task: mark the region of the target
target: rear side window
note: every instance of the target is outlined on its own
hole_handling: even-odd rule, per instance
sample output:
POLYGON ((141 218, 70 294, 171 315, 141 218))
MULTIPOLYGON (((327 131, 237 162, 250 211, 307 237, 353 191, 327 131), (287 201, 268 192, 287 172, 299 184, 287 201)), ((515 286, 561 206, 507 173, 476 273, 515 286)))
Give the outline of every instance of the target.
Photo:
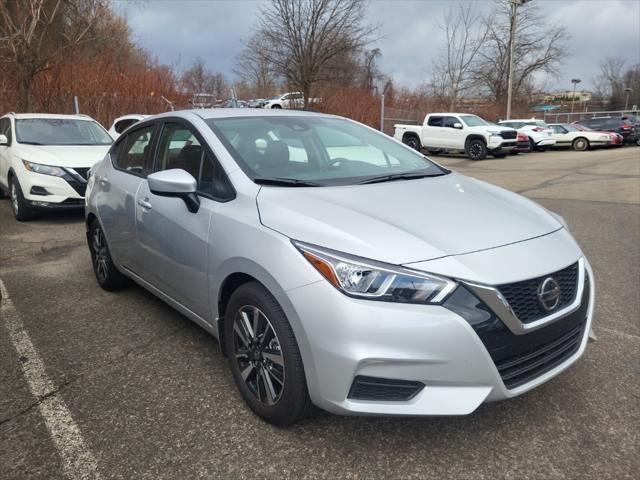
POLYGON ((163 130, 158 149, 158 170, 181 169, 187 171, 197 180, 199 193, 211 196, 216 199, 229 199, 233 194, 233 190, 222 168, 217 161, 202 145, 192 130, 180 124, 174 123, 167 123, 163 130))
POLYGON ((145 177, 150 173, 152 164, 151 155, 151 142, 154 129, 153 124, 130 133, 118 144, 115 161, 115 167, 126 172, 145 177))
POLYGON ((443 117, 430 117, 428 121, 428 126, 438 127, 442 127, 443 125, 443 117))
POLYGON ((120 134, 125 131, 128 127, 137 122, 139 120, 133 119, 126 119, 116 122, 116 123, 114 127, 115 131, 119 134, 120 134))

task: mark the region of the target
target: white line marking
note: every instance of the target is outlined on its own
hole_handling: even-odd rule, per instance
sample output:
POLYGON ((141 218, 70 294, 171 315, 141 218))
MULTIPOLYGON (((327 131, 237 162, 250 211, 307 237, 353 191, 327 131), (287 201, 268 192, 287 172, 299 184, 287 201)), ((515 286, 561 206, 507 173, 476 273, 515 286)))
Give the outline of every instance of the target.
POLYGON ((18 354, 25 378, 33 395, 39 400, 46 396, 51 395, 40 402, 38 408, 60 457, 65 476, 70 479, 94 479, 101 478, 97 465, 97 461, 85 443, 81 433, 64 402, 60 396, 54 393, 56 387, 47 375, 43 363, 21 321, 1 278, 0 281, 0 317, 8 330, 9 336, 18 354))

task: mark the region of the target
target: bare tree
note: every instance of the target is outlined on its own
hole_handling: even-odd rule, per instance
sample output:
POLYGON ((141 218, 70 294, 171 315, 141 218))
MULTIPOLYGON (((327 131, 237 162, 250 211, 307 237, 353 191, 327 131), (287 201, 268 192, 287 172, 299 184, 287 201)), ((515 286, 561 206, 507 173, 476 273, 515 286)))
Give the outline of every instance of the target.
POLYGON ((451 8, 444 17, 444 23, 440 27, 446 35, 446 49, 433 64, 433 69, 431 85, 439 97, 449 101, 449 110, 453 111, 459 98, 473 86, 473 80, 471 73, 475 66, 479 51, 484 47, 489 31, 489 23, 483 21, 481 15, 474 10, 471 4, 464 5, 459 2, 457 9, 451 8))
POLYGON ((101 12, 105 11, 105 0, 13 0, 0 2, 0 62, 11 65, 15 69, 20 97, 18 105, 21 110, 30 111, 32 104, 31 91, 35 77, 41 72, 50 68, 52 63, 59 58, 63 52, 67 52, 80 44, 91 40, 91 30, 97 21, 101 12))
MULTIPOLYGON (((559 25, 550 26, 536 5, 527 4, 519 8, 517 39, 514 60, 514 78, 513 85, 515 98, 526 88, 531 89, 535 76, 540 74, 557 76, 561 65, 567 55, 566 44, 568 37, 563 27, 559 25)), ((484 20, 488 32, 483 46, 478 53, 478 62, 473 74, 474 80, 481 90, 490 95, 496 101, 501 102, 506 98, 508 82, 509 42, 509 28, 510 14, 507 2, 501 0, 496 6, 498 14, 484 20)))
POLYGON ((223 74, 219 73, 214 73, 208 70, 203 59, 197 58, 193 65, 182 73, 180 81, 183 89, 191 94, 204 93, 212 94, 218 100, 229 98, 229 86, 223 74))
POLYGON ((258 97, 264 98, 273 94, 276 84, 265 50, 265 43, 258 34, 249 40, 244 48, 236 58, 236 64, 234 71, 239 77, 248 82, 253 86, 254 94, 258 97))
POLYGON ((362 87, 370 91, 373 90, 375 82, 382 79, 382 75, 377 65, 377 59, 382 55, 379 48, 375 48, 370 50, 365 51, 363 55, 362 76, 362 87))
POLYGON ((625 89, 630 88, 629 94, 629 98, 632 105, 637 103, 640 96, 640 63, 633 64, 628 67, 625 59, 617 57, 606 57, 600 64, 600 73, 595 77, 593 81, 595 88, 595 96, 602 99, 604 108, 616 109, 625 107, 627 93, 625 89))
POLYGON ((262 7, 256 29, 256 37, 264 41, 263 50, 267 61, 274 71, 289 83, 303 93, 306 108, 311 90, 317 82, 332 79, 327 67, 333 59, 343 56, 347 53, 360 51, 370 42, 377 27, 364 26, 362 21, 365 16, 367 0, 273 0, 262 7))

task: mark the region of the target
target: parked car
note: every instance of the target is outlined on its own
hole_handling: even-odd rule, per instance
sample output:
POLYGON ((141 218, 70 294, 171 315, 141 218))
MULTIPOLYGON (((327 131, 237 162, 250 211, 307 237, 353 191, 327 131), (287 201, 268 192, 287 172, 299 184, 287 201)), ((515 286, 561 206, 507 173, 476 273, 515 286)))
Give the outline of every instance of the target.
POLYGON ((626 144, 635 144, 638 140, 638 133, 632 122, 621 117, 595 117, 593 118, 583 119, 576 122, 575 123, 588 127, 596 131, 606 131, 618 133, 623 136, 623 142, 626 144))
POLYGON ((189 103, 193 108, 200 109, 212 108, 216 104, 218 100, 213 94, 203 93, 195 93, 189 101, 189 103))
POLYGON ((12 211, 15 218, 20 221, 30 220, 37 210, 80 208, 84 207, 84 196, 89 168, 104 157, 111 145, 113 140, 106 130, 95 120, 85 115, 21 114, 10 113, 0 118, 0 198, 6 191, 10 197, 12 211))
POLYGON ((428 149, 430 153, 436 154, 443 150, 464 152, 472 160, 483 160, 489 154, 497 158, 503 158, 517 146, 517 132, 513 128, 492 124, 475 115, 458 113, 434 113, 426 116, 422 125, 412 125, 396 124, 394 137, 414 149, 420 151, 424 148, 428 149))
POLYGON ((108 131, 110 135, 114 140, 118 138, 122 132, 124 132, 128 127, 141 120, 148 117, 148 115, 136 114, 128 114, 115 119, 112 124, 108 131))
POLYGON ((107 291, 122 287, 132 278, 218 338, 242 398, 257 415, 274 424, 287 425, 305 417, 312 404, 338 414, 405 415, 467 415, 484 402, 513 397, 535 388, 571 366, 584 352, 594 311, 594 286, 590 266, 561 217, 516 194, 447 170, 384 134, 345 118, 307 112, 228 110, 170 112, 144 120, 121 136, 90 176, 86 212, 87 238, 97 282, 107 291))
MULTIPOLYGON (((608 146, 617 147, 623 146, 624 142, 624 137, 618 133, 614 132, 602 131, 607 134, 611 137, 611 144, 608 146)), ((588 132, 592 132, 596 131, 590 128, 583 125, 577 124, 571 124, 576 128, 581 131, 588 132)))
POLYGON ((517 135, 517 143, 516 148, 511 151, 512 154, 525 153, 531 152, 531 144, 529 138, 526 134, 518 132, 517 135))
POLYGON ((577 151, 584 151, 597 146, 609 146, 612 142, 612 138, 607 132, 583 131, 578 128, 575 125, 563 123, 565 124, 550 124, 549 126, 553 129, 557 147, 569 147, 577 151))
MULTIPOLYGON (((304 109, 304 95, 300 92, 293 92, 291 93, 287 93, 269 98, 265 100, 261 108, 270 109, 304 109)), ((313 104, 319 102, 319 98, 309 98, 309 104, 313 104)))
POLYGON ((252 99, 247 102, 247 106, 250 108, 261 108, 265 105, 264 104, 267 99, 261 98, 257 99, 252 99))
POLYGON ((553 131, 543 120, 533 119, 521 119, 500 121, 498 124, 516 129, 517 131, 526 135, 530 144, 530 150, 544 151, 555 144, 557 142, 553 137, 553 131))

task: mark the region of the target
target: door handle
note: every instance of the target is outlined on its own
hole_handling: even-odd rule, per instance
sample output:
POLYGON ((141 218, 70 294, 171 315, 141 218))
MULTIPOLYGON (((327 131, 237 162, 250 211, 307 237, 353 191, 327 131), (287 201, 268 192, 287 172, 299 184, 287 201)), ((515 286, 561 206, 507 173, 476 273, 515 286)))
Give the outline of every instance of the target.
POLYGON ((153 207, 152 206, 148 200, 148 198, 143 199, 141 198, 137 200, 137 204, 143 208, 147 210, 149 210, 153 207))
POLYGON ((110 183, 107 178, 101 177, 99 179, 99 184, 104 187, 104 186, 108 186, 110 183))

